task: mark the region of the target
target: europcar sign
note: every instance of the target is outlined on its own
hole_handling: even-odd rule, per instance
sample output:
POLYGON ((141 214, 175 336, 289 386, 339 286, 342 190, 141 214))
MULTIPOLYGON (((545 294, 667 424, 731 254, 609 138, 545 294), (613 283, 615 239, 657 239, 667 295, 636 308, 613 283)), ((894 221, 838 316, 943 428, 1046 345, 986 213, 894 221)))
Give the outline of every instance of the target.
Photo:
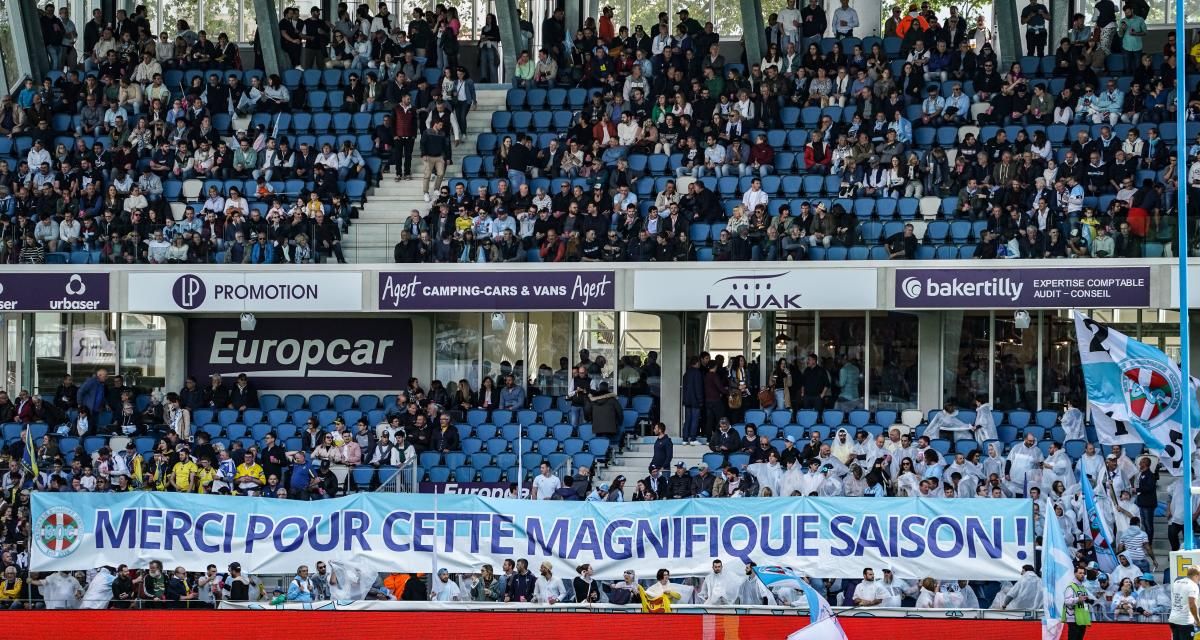
POLYGON ((412 367, 412 323, 406 319, 294 318, 259 317, 253 331, 242 331, 238 318, 196 318, 188 321, 188 372, 198 377, 214 374, 231 377, 246 372, 259 390, 274 389, 323 388, 339 390, 375 390, 394 389, 397 382, 409 378, 412 367))

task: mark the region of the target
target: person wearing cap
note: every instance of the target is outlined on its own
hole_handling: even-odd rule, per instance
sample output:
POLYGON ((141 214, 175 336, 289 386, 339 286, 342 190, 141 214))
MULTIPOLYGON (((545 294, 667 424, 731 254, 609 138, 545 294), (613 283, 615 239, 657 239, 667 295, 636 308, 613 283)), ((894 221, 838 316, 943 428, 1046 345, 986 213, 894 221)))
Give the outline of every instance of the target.
POLYGON ((600 483, 593 491, 587 495, 585 501, 590 502, 605 502, 609 493, 609 483, 600 483))
POLYGON ((649 474, 642 482, 644 487, 655 495, 661 497, 667 494, 668 486, 668 479, 662 475, 660 467, 652 463, 649 467, 649 474))
POLYGON ((250 600, 250 589, 254 583, 248 575, 243 574, 241 565, 237 561, 228 565, 228 573, 218 581, 221 591, 220 599, 237 602, 246 602, 250 600))
POLYGON ((693 497, 692 491, 693 487, 692 477, 687 472, 686 466, 684 462, 680 461, 675 463, 673 473, 667 480, 667 485, 666 494, 658 494, 667 499, 681 499, 693 497))
POLYGON ((463 600, 462 592, 457 582, 450 579, 449 571, 445 568, 440 568, 437 573, 436 577, 431 586, 429 597, 430 601, 445 602, 458 602, 463 600))
POLYGON ((1139 614, 1146 616, 1166 614, 1171 610, 1171 591, 1165 586, 1156 586, 1155 576, 1150 573, 1145 573, 1138 579, 1137 598, 1135 609, 1139 614))

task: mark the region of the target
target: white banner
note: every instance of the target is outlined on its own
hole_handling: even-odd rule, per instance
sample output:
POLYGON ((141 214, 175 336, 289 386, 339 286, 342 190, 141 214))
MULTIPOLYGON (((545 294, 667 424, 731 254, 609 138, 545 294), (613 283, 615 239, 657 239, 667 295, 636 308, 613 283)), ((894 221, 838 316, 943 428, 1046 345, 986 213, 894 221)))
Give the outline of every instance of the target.
POLYGON ((249 574, 285 573, 322 560, 372 567, 379 572, 426 572, 436 566, 452 573, 472 573, 485 563, 497 565, 507 557, 550 561, 557 575, 569 576, 580 563, 592 564, 597 580, 620 579, 625 569, 665 568, 677 576, 706 575, 717 557, 731 565, 778 563, 809 575, 837 578, 861 577, 863 567, 890 567, 901 578, 1012 580, 1032 558, 1033 529, 1028 500, 974 500, 770 498, 704 499, 617 503, 511 500, 459 495, 361 493, 334 499, 309 502, 173 493, 84 494, 35 492, 32 497, 33 541, 30 568, 35 571, 70 570, 125 563, 140 568, 152 560, 200 571, 217 556, 224 562, 238 561, 249 574))
POLYGON ((841 269, 805 268, 782 266, 775 269, 710 269, 700 268, 639 270, 634 275, 634 308, 638 310, 733 311, 781 311, 807 309, 842 310, 861 309, 876 309, 878 301, 876 269, 841 269))
POLYGON ((305 312, 320 311, 357 312, 362 310, 363 279, 361 272, 329 272, 307 271, 296 272, 253 271, 249 272, 202 272, 130 273, 127 277, 128 311, 164 312, 193 311, 200 312, 305 312))

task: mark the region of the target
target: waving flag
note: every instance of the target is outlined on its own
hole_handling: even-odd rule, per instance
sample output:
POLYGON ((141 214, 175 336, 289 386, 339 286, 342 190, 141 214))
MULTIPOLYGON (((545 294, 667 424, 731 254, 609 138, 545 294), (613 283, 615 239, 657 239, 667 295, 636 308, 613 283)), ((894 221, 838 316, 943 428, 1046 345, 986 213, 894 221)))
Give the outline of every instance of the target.
POLYGON ((763 585, 769 589, 777 587, 797 589, 805 594, 810 614, 810 625, 815 624, 826 618, 833 617, 834 613, 828 603, 804 578, 802 574, 789 567, 775 566, 756 567, 752 569, 763 585))
MULTIPOLYGON (((1113 571, 1117 565, 1117 559, 1111 543, 1107 524, 1099 512, 1097 506, 1091 478, 1085 474, 1081 479, 1081 484, 1085 505, 1087 530, 1084 534, 1092 537, 1098 563, 1102 571, 1109 573, 1113 571)), ((1054 513, 1051 509, 1047 513, 1054 513)))
POLYGON ((824 619, 819 622, 811 624, 789 635, 786 640, 847 640, 847 637, 841 627, 837 617, 830 617, 824 619))
POLYGON ((846 640, 846 636, 827 601, 806 581, 800 573, 789 567, 776 566, 756 567, 752 571, 767 588, 779 587, 797 589, 805 593, 810 613, 810 624, 790 634, 786 640, 846 640))
POLYGON ((1159 457, 1162 464, 1174 475, 1181 475, 1183 439, 1185 431, 1180 415, 1183 402, 1189 402, 1193 426, 1200 423, 1200 406, 1197 402, 1197 389, 1200 383, 1196 378, 1191 378, 1185 391, 1179 367, 1161 351, 1137 341, 1086 316, 1073 311, 1076 334, 1085 381, 1087 396, 1102 444, 1126 444, 1133 436, 1159 457))
POLYGON ((671 607, 672 595, 675 599, 679 598, 678 594, 667 591, 663 591, 657 596, 651 596, 639 585, 639 591, 643 613, 671 613, 671 607))
POLYGON ((1061 636, 1065 595, 1067 589, 1073 578, 1073 566, 1070 551, 1057 518, 1051 510, 1047 510, 1043 531, 1042 575, 1044 594, 1044 603, 1042 619, 1043 640, 1058 640, 1061 636))
POLYGON ((23 435, 24 441, 24 464, 32 473, 35 478, 39 475, 39 469, 37 461, 37 451, 32 437, 31 428, 26 424, 23 435))

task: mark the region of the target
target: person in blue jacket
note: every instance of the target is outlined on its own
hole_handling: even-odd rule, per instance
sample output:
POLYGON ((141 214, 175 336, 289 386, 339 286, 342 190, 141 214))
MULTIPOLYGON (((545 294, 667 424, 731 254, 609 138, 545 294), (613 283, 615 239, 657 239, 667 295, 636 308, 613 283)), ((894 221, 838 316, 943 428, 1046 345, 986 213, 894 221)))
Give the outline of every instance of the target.
POLYGON ((89 378, 79 389, 77 393, 77 402, 79 407, 86 407, 91 411, 93 416, 99 416, 106 404, 106 382, 108 374, 106 368, 98 368, 93 376, 89 378))

